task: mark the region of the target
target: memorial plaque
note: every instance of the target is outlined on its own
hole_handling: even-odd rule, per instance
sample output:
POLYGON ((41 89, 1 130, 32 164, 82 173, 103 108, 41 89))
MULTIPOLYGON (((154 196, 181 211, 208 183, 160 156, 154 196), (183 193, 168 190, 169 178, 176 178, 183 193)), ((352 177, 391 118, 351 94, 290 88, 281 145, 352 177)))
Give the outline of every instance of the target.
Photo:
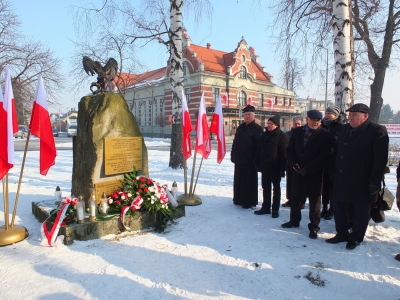
POLYGON ((107 195, 111 194, 117 190, 121 190, 123 187, 123 178, 119 179, 115 179, 97 183, 94 184, 96 200, 97 204, 100 204, 101 200, 101 196, 103 192, 107 195))
POLYGON ((104 139, 104 159, 105 175, 110 175, 126 173, 133 171, 134 167, 138 170, 142 169, 142 137, 108 137, 104 139))

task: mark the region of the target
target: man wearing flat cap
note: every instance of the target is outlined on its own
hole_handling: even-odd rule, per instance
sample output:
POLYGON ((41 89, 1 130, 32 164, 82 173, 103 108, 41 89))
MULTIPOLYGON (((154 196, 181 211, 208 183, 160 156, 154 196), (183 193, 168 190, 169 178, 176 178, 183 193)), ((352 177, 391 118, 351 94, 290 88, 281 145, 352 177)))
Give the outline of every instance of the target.
POLYGON ((311 110, 307 112, 306 125, 294 129, 287 150, 287 158, 294 171, 292 175, 293 176, 291 189, 292 193, 290 200, 290 221, 281 225, 285 228, 299 227, 301 219, 301 201, 303 197, 308 197, 309 201, 309 217, 310 223, 308 224, 309 234, 309 238, 316 239, 319 230, 320 216, 322 177, 323 169, 329 159, 333 146, 333 137, 329 132, 321 127, 322 113, 317 110, 311 110))
POLYGON ((255 207, 258 203, 258 175, 257 170, 254 164, 256 149, 263 131, 262 127, 255 123, 255 110, 254 106, 248 105, 243 109, 244 117, 244 123, 240 124, 237 129, 232 145, 231 156, 231 161, 235 164, 234 171, 234 191, 233 200, 234 204, 239 205, 245 208, 255 207))
MULTIPOLYGON (((321 218, 328 220, 332 219, 333 215, 332 196, 332 191, 333 181, 331 178, 331 173, 329 169, 329 162, 325 167, 323 173, 322 201, 322 205, 321 218), (330 204, 329 209, 327 208, 330 204)), ((337 105, 333 105, 326 108, 324 117, 322 121, 321 127, 329 131, 333 136, 335 143, 336 143, 341 128, 343 124, 340 115, 340 109, 337 105)))
POLYGON ((281 198, 281 188, 280 186, 281 178, 285 176, 285 171, 287 162, 286 155, 286 151, 289 141, 287 134, 280 129, 280 116, 273 116, 267 120, 267 130, 262 135, 256 152, 255 163, 261 173, 261 180, 263 191, 263 201, 262 208, 254 212, 256 215, 271 214, 271 188, 273 188, 272 214, 272 218, 278 218, 281 198))
POLYGON ((352 106, 347 110, 349 123, 342 126, 333 156, 336 158, 333 169, 334 173, 333 191, 332 194, 335 221, 337 234, 332 238, 325 240, 329 243, 334 244, 347 241, 346 248, 351 250, 355 248, 363 241, 368 225, 370 214, 372 204, 376 202, 387 161, 389 138, 385 127, 374 123, 368 120, 369 107, 361 102, 352 106), (348 211, 350 205, 354 211, 352 231, 349 234, 348 225, 348 211))

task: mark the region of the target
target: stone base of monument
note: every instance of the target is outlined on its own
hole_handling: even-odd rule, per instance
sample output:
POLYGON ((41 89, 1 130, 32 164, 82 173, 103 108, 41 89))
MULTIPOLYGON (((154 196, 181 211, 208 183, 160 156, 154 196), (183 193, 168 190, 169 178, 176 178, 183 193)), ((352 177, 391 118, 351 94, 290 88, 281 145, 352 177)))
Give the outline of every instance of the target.
MULTIPOLYGON (((86 241, 87 240, 96 239, 111 234, 118 234, 125 231, 121 223, 121 218, 115 218, 103 221, 90 221, 87 217, 84 224, 75 223, 60 227, 59 235, 64 235, 64 245, 71 245, 74 240, 86 241)), ((133 217, 128 213, 125 218, 125 226, 130 228, 131 231, 135 231, 147 228, 154 227, 155 223, 154 216, 146 212, 136 211, 133 217)), ((32 202, 32 212, 39 222, 44 222, 49 216, 50 211, 56 208, 53 200, 46 200, 48 201, 32 202)), ((185 215, 185 208, 183 205, 179 205, 173 218, 179 218, 185 215)))

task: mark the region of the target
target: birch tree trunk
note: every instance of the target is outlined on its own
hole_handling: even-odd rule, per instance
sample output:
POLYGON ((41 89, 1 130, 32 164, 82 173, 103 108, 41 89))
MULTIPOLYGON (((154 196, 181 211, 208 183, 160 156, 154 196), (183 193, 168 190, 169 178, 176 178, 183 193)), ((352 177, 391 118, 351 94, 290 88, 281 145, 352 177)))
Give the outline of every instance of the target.
POLYGON ((182 115, 182 111, 181 98, 183 86, 182 50, 182 37, 183 33, 182 22, 182 10, 183 0, 170 0, 170 27, 169 31, 170 49, 170 66, 171 64, 170 80, 172 91, 172 114, 173 116, 171 141, 169 166, 174 169, 183 168, 182 136, 182 129, 181 125, 182 115))
POLYGON ((335 104, 340 107, 343 115, 345 115, 345 110, 353 105, 353 78, 352 55, 352 47, 351 24, 349 4, 349 0, 334 0, 333 4, 332 23, 334 35, 334 50, 335 72, 335 104))

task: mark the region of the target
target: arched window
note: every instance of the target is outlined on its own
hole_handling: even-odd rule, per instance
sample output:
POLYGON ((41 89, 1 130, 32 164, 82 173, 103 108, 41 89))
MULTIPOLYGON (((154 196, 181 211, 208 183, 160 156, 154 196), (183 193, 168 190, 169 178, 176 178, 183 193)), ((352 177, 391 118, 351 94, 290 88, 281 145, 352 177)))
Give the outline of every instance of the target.
POLYGON ((241 66, 240 69, 239 79, 240 78, 247 78, 247 70, 245 66, 241 66))
POLYGON ((247 96, 245 92, 243 91, 242 90, 239 94, 238 103, 239 101, 239 106, 245 106, 247 102, 247 96))
POLYGON ((242 54, 241 59, 243 63, 247 60, 246 59, 245 55, 243 55, 242 54))

